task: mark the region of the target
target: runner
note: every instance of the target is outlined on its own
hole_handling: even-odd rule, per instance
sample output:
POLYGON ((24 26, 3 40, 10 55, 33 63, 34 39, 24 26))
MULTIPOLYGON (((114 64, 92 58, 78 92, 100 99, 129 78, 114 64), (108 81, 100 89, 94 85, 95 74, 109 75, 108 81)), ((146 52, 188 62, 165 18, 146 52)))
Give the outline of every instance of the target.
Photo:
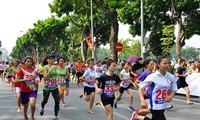
POLYGON ((94 67, 95 72, 97 73, 97 77, 100 77, 103 73, 103 71, 101 61, 98 61, 94 67))
POLYGON ((2 80, 3 82, 4 80, 4 74, 3 76, 4 70, 5 70, 7 66, 5 61, 2 61, 0 65, 0 72, 2 80))
POLYGON ((75 66, 77 79, 79 79, 77 81, 77 85, 79 88, 81 84, 82 86, 82 81, 81 83, 80 78, 84 73, 86 67, 85 64, 82 63, 81 60, 78 60, 75 66))
POLYGON ((88 68, 83 75, 84 76, 80 79, 84 82, 84 93, 83 93, 79 96, 80 98, 84 97, 84 98, 88 103, 89 101, 89 107, 88 112, 92 114, 95 112, 92 111, 93 103, 94 105, 95 91, 95 86, 94 88, 95 81, 97 77, 97 74, 93 69, 94 64, 94 60, 88 60, 88 68))
POLYGON ((32 57, 26 57, 24 60, 24 64, 25 66, 20 69, 17 74, 17 77, 16 82, 21 82, 20 85, 20 97, 21 103, 23 106, 24 110, 24 120, 28 120, 27 112, 29 103, 30 100, 31 112, 31 120, 35 120, 34 114, 35 112, 36 101, 37 95, 37 86, 35 80, 36 82, 36 76, 37 76, 36 72, 33 67, 34 62, 32 57))
POLYGON ((97 93, 101 95, 101 101, 99 102, 103 108, 107 115, 107 120, 113 120, 113 105, 115 98, 114 91, 115 93, 118 89, 119 91, 120 86, 120 82, 121 82, 120 78, 116 75, 115 76, 114 72, 116 68, 116 63, 112 60, 110 58, 107 62, 108 69, 107 73, 104 74, 98 78, 97 79, 96 84, 95 82, 95 87, 97 91, 97 93), (100 89, 99 87, 100 84, 100 89))
POLYGON ((158 57, 157 62, 158 70, 156 70, 156 72, 151 74, 142 82, 139 85, 138 93, 141 101, 141 106, 143 107, 147 107, 147 104, 144 99, 143 92, 148 86, 151 86, 150 91, 150 107, 149 107, 152 114, 152 118, 151 119, 147 117, 138 115, 137 111, 133 112, 132 116, 130 120, 166 120, 164 113, 166 104, 166 102, 170 102, 174 96, 177 89, 176 81, 173 75, 167 72, 169 65, 169 61, 167 57, 158 57))
POLYGON ((4 71, 3 76, 3 78, 6 78, 6 83, 10 84, 11 82, 11 89, 9 90, 13 91, 13 84, 11 78, 13 75, 12 69, 13 65, 12 61, 11 63, 10 61, 9 64, 4 71))
POLYGON ((178 89, 183 88, 185 90, 186 94, 187 104, 189 105, 193 104, 190 100, 190 91, 187 83, 186 82, 186 78, 188 75, 187 71, 186 70, 186 66, 185 68, 186 63, 184 59, 181 59, 180 62, 180 66, 177 68, 176 75, 178 78, 177 84, 178 88, 178 89))
MULTIPOLYGON (((135 82, 136 85, 138 89, 139 87, 138 83, 139 85, 139 83, 144 81, 148 75, 154 72, 154 67, 155 63, 153 59, 149 59, 145 60, 145 65, 147 69, 143 72, 135 82)), ((149 86, 146 88, 145 89, 143 93, 146 104, 149 104, 150 92, 150 86, 149 86)), ((143 108, 138 110, 138 115, 142 115, 145 116, 150 113, 149 107, 147 106, 145 107, 141 107, 143 108)))
MULTIPOLYGON (((132 74, 134 79, 133 82, 135 83, 135 82, 142 73, 144 72, 145 68, 143 63, 143 59, 142 58, 138 58, 138 59, 134 65, 132 67, 131 74, 132 74)), ((134 86, 136 85, 134 84, 133 83, 134 87, 136 87, 138 86, 134 86)))
POLYGON ((130 96, 130 100, 129 104, 128 109, 133 112, 134 111, 136 110, 132 107, 133 98, 133 96, 134 98, 133 93, 130 87, 130 81, 131 83, 133 78, 131 77, 130 76, 129 67, 130 69, 130 63, 128 62, 126 62, 122 64, 123 68, 123 69, 120 73, 120 78, 122 82, 121 82, 119 91, 119 95, 117 95, 116 100, 114 106, 116 109, 117 107, 117 103, 121 98, 125 90, 127 91, 130 96))
MULTIPOLYGON (((11 78, 14 84, 14 85, 16 92, 16 98, 17 96, 16 100, 18 107, 17 113, 18 112, 22 111, 21 110, 21 106, 20 97, 20 83, 19 83, 16 81, 18 72, 19 71, 15 72, 13 77, 11 78)), ((23 66, 23 62, 18 62, 18 70, 22 68, 23 66)))
POLYGON ((59 57, 57 61, 58 65, 58 69, 56 69, 59 77, 59 81, 60 80, 58 84, 59 94, 60 102, 62 99, 62 104, 65 108, 66 105, 64 99, 64 92, 67 97, 69 93, 69 80, 68 80, 70 75, 69 74, 69 70, 65 65, 64 67, 65 59, 62 57, 60 57, 60 59, 59 57))
POLYGON ((50 93, 52 93, 53 99, 54 97, 55 104, 54 108, 55 118, 52 120, 58 120, 59 104, 59 93, 57 85, 58 78, 57 76, 58 74, 56 68, 57 70, 57 66, 55 64, 54 66, 55 58, 52 54, 51 56, 47 56, 46 60, 44 62, 44 66, 45 64, 44 68, 43 73, 44 77, 44 81, 43 96, 43 100, 41 104, 40 116, 41 115, 45 114, 44 113, 44 108, 46 104, 48 101, 50 93), (46 63, 47 63, 49 64, 46 65, 46 63))
POLYGON ((42 60, 39 65, 39 69, 38 70, 40 81, 42 81, 43 77, 43 71, 44 65, 44 61, 42 60))

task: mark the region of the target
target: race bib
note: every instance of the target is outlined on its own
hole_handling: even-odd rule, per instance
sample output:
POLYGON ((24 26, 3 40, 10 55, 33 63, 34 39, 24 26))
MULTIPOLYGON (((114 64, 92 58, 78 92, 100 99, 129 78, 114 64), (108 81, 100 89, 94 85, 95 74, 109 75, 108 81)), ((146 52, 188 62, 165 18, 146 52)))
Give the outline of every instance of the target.
POLYGON ((112 85, 105 85, 104 92, 104 96, 111 97, 115 96, 114 95, 114 87, 116 86, 112 85))
POLYGON ((156 93, 155 104, 161 104, 165 103, 165 99, 169 94, 171 92, 170 88, 169 90, 156 90, 156 93))
POLYGON ((58 79, 57 85, 61 85, 66 83, 65 77, 62 77, 58 79))
POLYGON ((50 78, 46 80, 46 88, 53 88, 57 87, 58 78, 50 78))
POLYGON ((24 80, 25 85, 29 85, 27 86, 31 85, 34 85, 35 84, 35 80, 36 76, 35 75, 31 75, 25 74, 25 78, 33 77, 33 80, 25 81, 24 80))
POLYGON ((124 80, 122 83, 122 85, 128 87, 129 85, 129 80, 124 80))

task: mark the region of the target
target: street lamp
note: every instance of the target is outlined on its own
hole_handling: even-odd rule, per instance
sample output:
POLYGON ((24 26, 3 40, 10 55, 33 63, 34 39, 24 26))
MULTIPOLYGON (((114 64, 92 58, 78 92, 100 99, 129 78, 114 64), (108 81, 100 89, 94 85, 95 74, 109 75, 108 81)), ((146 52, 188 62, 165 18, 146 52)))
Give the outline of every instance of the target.
POLYGON ((141 0, 141 58, 145 59, 144 58, 144 53, 145 49, 144 42, 144 13, 143 8, 144 10, 143 6, 143 2, 144 4, 143 0, 141 0))
MULTIPOLYGON (((91 14, 91 32, 92 42, 92 46, 94 47, 94 39, 92 38, 94 38, 93 27, 93 13, 92 4, 92 0, 90 0, 91 14)), ((93 48, 92 52, 92 57, 94 60, 95 56, 94 50, 95 48, 93 48)))

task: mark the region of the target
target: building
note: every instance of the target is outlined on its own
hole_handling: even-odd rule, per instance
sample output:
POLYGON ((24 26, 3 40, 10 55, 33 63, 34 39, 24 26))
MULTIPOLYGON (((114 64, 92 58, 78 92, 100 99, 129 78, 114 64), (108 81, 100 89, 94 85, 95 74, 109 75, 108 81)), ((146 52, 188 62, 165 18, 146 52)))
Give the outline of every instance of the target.
POLYGON ((0 61, 9 61, 9 52, 4 48, 0 48, 0 50, 2 53, 0 56, 0 61))

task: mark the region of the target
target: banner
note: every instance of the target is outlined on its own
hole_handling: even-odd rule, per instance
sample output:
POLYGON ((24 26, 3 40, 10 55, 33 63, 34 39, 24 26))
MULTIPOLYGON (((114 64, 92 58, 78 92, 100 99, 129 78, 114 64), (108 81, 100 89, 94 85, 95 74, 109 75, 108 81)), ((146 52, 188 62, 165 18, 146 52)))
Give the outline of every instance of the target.
POLYGON ((89 37, 85 37, 86 42, 91 51, 92 51, 94 50, 94 46, 92 44, 92 38, 91 36, 89 41, 88 38, 89 37))
MULTIPOLYGON (((189 74, 187 78, 186 76, 186 82, 188 83, 190 91, 190 95, 200 97, 200 73, 192 73, 190 76, 189 74)), ((177 93, 182 94, 186 94, 185 90, 182 88, 180 88, 177 92, 177 93)))

